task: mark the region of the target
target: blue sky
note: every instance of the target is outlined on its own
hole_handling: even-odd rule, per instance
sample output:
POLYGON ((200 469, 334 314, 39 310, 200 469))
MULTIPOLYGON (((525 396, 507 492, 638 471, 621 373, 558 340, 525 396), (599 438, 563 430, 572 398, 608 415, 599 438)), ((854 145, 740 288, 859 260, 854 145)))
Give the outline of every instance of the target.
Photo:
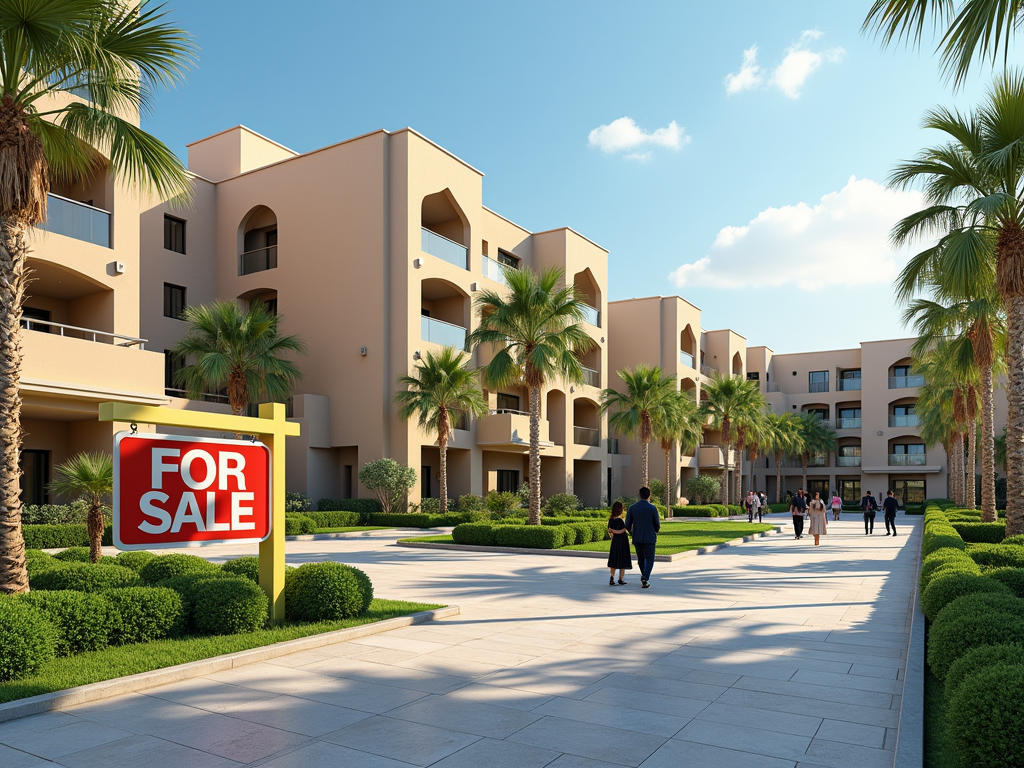
POLYGON ((990 72, 983 67, 956 95, 941 77, 929 45, 922 52, 881 48, 859 30, 870 0, 831 2, 579 2, 563 0, 509 4, 469 2, 273 2, 266 0, 169 0, 175 20, 194 34, 202 54, 185 87, 161 95, 145 125, 184 157, 185 144, 240 122, 300 152, 379 128, 411 126, 484 172, 484 204, 533 231, 568 225, 610 250, 610 299, 679 294, 703 309, 705 328, 731 327, 749 340, 783 352, 851 346, 860 341, 906 335, 891 297, 891 279, 908 256, 888 249, 887 230, 918 203, 916 195, 883 188, 891 165, 936 140, 918 127, 924 110, 937 104, 967 107, 982 95, 990 72))

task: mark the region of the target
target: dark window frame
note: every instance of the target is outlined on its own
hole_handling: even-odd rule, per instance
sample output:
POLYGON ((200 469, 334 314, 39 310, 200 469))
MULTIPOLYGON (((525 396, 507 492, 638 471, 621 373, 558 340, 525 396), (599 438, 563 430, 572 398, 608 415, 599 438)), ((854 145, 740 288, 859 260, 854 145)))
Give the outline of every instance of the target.
POLYGON ((165 214, 164 217, 164 249, 184 255, 186 254, 186 220, 165 214))
POLYGON ((514 493, 518 492, 520 482, 519 480, 520 474, 519 470, 498 469, 496 472, 496 490, 499 492, 509 492, 514 493))
POLYGON ((164 283, 164 316, 171 319, 182 320, 182 315, 187 306, 187 287, 168 283, 164 283), (176 296, 180 294, 180 301, 176 300, 176 296), (176 304, 181 304, 177 307, 176 304))
POLYGON ((165 390, 180 390, 181 388, 174 382, 175 374, 186 366, 186 360, 172 350, 164 349, 164 376, 165 390))

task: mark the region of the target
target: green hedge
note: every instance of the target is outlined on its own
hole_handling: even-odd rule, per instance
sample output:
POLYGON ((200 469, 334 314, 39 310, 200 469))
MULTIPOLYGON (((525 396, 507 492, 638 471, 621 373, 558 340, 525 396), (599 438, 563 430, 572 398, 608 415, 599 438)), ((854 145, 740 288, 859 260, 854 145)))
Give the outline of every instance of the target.
POLYGON ((455 527, 452 532, 453 541, 460 545, 493 546, 495 542, 494 527, 491 523, 464 523, 455 527))
POLYGON ((130 569, 115 565, 71 562, 52 568, 48 568, 30 575, 30 588, 41 590, 74 590, 82 592, 98 592, 109 589, 132 587, 140 583, 140 575, 130 569))
POLYGON ((985 575, 1004 584, 1019 598, 1024 598, 1024 568, 997 568, 992 570, 987 571, 985 575))
POLYGON ((169 554, 156 557, 145 564, 139 571, 143 584, 152 586, 172 577, 194 573, 207 573, 221 570, 219 566, 195 555, 179 554, 169 554))
POLYGON ((74 546, 53 555, 56 560, 63 562, 83 562, 87 563, 91 562, 91 551, 89 546, 74 546))
POLYGON ((919 592, 923 594, 932 578, 938 571, 947 569, 980 575, 982 569, 967 554, 964 550, 951 547, 945 547, 934 551, 923 559, 919 576, 919 592))
POLYGON ((999 644, 997 645, 985 645, 970 649, 950 666, 945 682, 945 693, 947 697, 951 696, 966 679, 990 667, 1003 664, 1019 665, 1024 664, 1024 645, 1016 644, 999 644))
POLYGON ((1007 643, 1024 643, 1024 601, 1009 594, 1000 593, 976 594, 963 595, 949 603, 939 612, 931 626, 928 637, 928 652, 927 659, 932 671, 940 680, 944 680, 952 664, 972 648, 980 645, 1007 643))
POLYGON ((315 533, 318 527, 315 520, 301 513, 285 514, 285 535, 293 536, 296 535, 307 535, 315 533))
POLYGON ((356 499, 347 499, 341 500, 324 498, 317 501, 317 511, 323 512, 330 511, 339 511, 354 512, 361 515, 368 515, 382 512, 382 508, 379 500, 366 498, 356 499))
MULTIPOLYGON (((77 547, 88 547, 90 543, 86 524, 55 524, 53 525, 23 525, 22 530, 26 548, 39 549, 77 547)), ((106 526, 102 542, 106 546, 112 546, 112 526, 106 526)))
POLYGON ((154 553, 143 550, 125 551, 119 553, 115 559, 115 564, 120 566, 129 568, 137 572, 141 571, 142 567, 156 557, 154 553))
POLYGON ((57 630, 42 611, 11 596, 2 596, 0 600, 0 683, 34 674, 45 662, 54 659, 57 642, 57 630))
POLYGON ((545 549, 556 549, 566 545, 568 536, 571 535, 574 543, 575 539, 575 532, 568 526, 495 526, 494 531, 494 541, 497 546, 545 549))
POLYGON ((724 505, 712 504, 707 505, 691 505, 673 506, 672 510, 675 516, 688 517, 728 517, 730 513, 728 508, 724 505))
POLYGON ((928 619, 934 621, 941 609, 959 597, 976 593, 985 593, 1012 594, 1008 587, 996 580, 980 575, 939 572, 932 580, 921 597, 922 611, 928 619))
POLYGON ((1001 542, 1004 545, 1009 545, 1024 546, 1024 534, 1017 534, 1019 535, 1012 536, 1005 539, 1001 542))
POLYGON ((17 596, 21 601, 41 611, 56 629, 56 656, 66 656, 82 652, 100 649, 108 645, 113 614, 110 604, 102 595, 70 590, 51 591, 37 590, 17 596))
POLYGON ((373 588, 369 578, 360 569, 334 562, 305 563, 287 572, 285 582, 285 604, 288 617, 300 621, 324 621, 348 618, 360 615, 366 611, 373 597, 373 588))
POLYGON ((948 731, 951 737, 953 749, 962 765, 974 768, 1004 768, 1021 765, 1024 758, 1024 729, 1020 726, 1024 718, 1024 666, 1003 663, 991 666, 967 678, 949 697, 946 714, 948 731))
POLYGON ((196 631, 206 635, 236 634, 255 631, 264 627, 268 618, 268 598, 261 588, 251 580, 241 576, 232 576, 228 578, 200 580, 195 589, 193 621, 196 631))
POLYGON ((357 526, 361 524, 361 518, 359 512, 349 511, 342 511, 313 511, 303 513, 305 517, 312 519, 316 524, 318 528, 333 528, 357 526))
POLYGON ((62 563, 48 553, 35 549, 26 549, 25 553, 27 569, 30 575, 35 572, 45 569, 59 566, 62 563))
POLYGON ((984 523, 980 522, 954 522, 950 524, 965 542, 978 543, 988 543, 997 544, 1005 538, 1005 523, 1001 522, 984 523))
POLYGON ((111 605, 113 614, 110 636, 110 644, 117 645, 147 642, 181 634, 185 627, 185 617, 181 597, 172 589, 157 587, 130 587, 108 590, 102 594, 111 605))
POLYGON ((984 568, 1010 567, 1017 568, 1024 568, 1024 547, 1012 546, 1005 546, 990 543, 986 544, 967 544, 966 554, 978 564, 984 568))
POLYGON ((446 515, 434 515, 418 513, 382 513, 366 516, 363 521, 365 525, 391 527, 431 528, 455 526, 468 522, 475 522, 481 519, 483 513, 464 512, 466 513, 450 513, 446 515))
POLYGON ((259 584, 259 558, 256 556, 247 556, 228 560, 221 565, 221 568, 224 572, 244 577, 255 583, 259 584))

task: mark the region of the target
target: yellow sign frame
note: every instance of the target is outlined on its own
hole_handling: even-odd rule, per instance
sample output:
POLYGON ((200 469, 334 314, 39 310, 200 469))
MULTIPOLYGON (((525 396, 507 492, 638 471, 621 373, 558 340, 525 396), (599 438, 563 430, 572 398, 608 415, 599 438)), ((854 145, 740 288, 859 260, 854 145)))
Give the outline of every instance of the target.
POLYGON ((118 402, 108 402, 99 404, 99 422, 119 422, 210 430, 260 436, 271 451, 272 465, 272 524, 271 535, 259 545, 259 584, 268 596, 270 620, 273 625, 283 623, 285 615, 284 582, 285 562, 285 437, 300 435, 300 424, 286 420, 285 404, 277 403, 259 404, 259 417, 246 417, 229 414, 182 410, 161 406, 149 406, 118 402))

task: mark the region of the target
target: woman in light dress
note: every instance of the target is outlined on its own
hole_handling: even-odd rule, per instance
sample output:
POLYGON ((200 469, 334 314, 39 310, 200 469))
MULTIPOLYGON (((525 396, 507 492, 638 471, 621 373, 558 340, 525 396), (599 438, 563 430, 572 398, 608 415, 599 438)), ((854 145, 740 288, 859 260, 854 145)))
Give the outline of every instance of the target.
POLYGON ((820 497, 820 493, 815 492, 814 497, 808 506, 810 522, 808 533, 813 536, 814 542, 816 546, 820 544, 819 536, 827 534, 826 506, 820 497))

